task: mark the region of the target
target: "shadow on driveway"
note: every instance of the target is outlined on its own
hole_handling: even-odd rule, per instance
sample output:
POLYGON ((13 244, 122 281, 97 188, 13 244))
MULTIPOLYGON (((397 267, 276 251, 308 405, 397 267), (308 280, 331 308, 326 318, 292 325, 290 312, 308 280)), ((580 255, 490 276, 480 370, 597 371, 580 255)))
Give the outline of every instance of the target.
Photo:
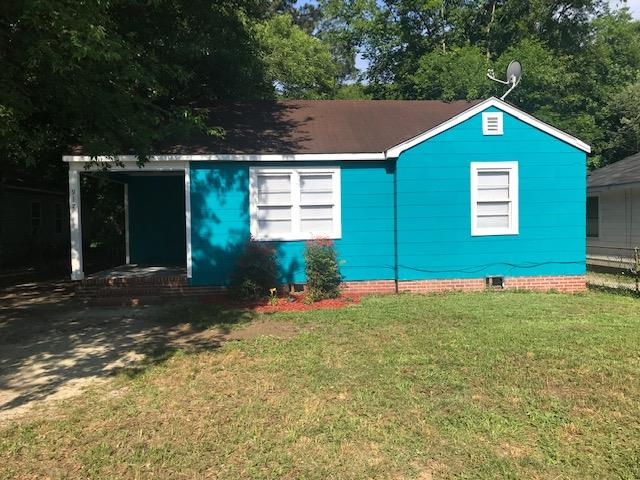
POLYGON ((178 349, 193 351, 218 348, 224 340, 242 339, 245 334, 233 329, 234 325, 251 322, 255 315, 248 311, 226 310, 210 305, 179 304, 175 305, 111 307, 87 306, 75 298, 73 286, 67 281, 53 281, 0 288, 0 421, 16 417, 47 401, 65 398, 78 394, 89 383, 106 377, 122 369, 127 369, 132 375, 156 362, 164 361, 170 353, 178 349))

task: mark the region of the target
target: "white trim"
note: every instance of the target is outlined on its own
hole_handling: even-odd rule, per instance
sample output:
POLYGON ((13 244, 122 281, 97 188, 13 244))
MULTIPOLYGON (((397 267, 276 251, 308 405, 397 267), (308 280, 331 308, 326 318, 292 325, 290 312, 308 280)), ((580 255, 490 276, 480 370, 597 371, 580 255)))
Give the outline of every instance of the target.
POLYGON ((545 123, 522 111, 495 97, 492 97, 453 117, 449 120, 421 134, 391 148, 386 151, 387 158, 397 158, 402 152, 459 124, 490 107, 495 107, 542 131, 588 153, 592 152, 590 146, 576 138, 559 130, 545 123))
MULTIPOLYGON (((185 168, 185 162, 181 161, 168 161, 160 163, 148 163, 143 166, 139 166, 136 161, 124 161, 122 166, 116 165, 112 165, 107 171, 111 173, 125 172, 129 172, 133 171, 138 172, 171 171, 178 171, 183 172, 185 168)), ((102 165, 82 163, 81 161, 73 162, 69 163, 69 170, 82 172, 87 171, 105 171, 102 165)))
POLYGON ((80 174, 79 171, 69 169, 69 203, 70 213, 69 217, 70 225, 71 265, 71 280, 80 280, 84 279, 83 264, 82 233, 81 218, 80 174))
POLYGON ((510 161, 508 162, 470 162, 470 189, 471 211, 471 236, 477 236, 506 235, 517 235, 519 232, 519 186, 518 161, 510 161), (509 172, 509 203, 510 207, 509 216, 509 226, 505 228, 479 228, 477 225, 477 208, 478 200, 477 196, 478 188, 478 171, 505 171, 509 172))
MULTIPOLYGON (((149 161, 155 163, 206 161, 245 161, 249 162, 308 161, 381 161, 391 158, 398 158, 402 152, 459 124, 490 107, 494 107, 517 118, 522 121, 587 153, 591 152, 590 146, 578 139, 556 128, 549 125, 495 97, 491 97, 431 129, 397 145, 391 147, 385 152, 289 154, 209 154, 203 155, 159 154, 149 156, 149 161)), ((71 163, 85 163, 96 162, 109 164, 116 161, 134 164, 138 168, 144 168, 137 165, 137 157, 133 155, 99 156, 93 157, 85 155, 63 155, 63 161, 71 163)))
POLYGON ((130 243, 129 220, 129 208, 128 189, 128 185, 126 182, 124 185, 124 206, 125 238, 125 264, 131 264, 130 255, 130 243))
POLYGON ((488 136, 498 136, 504 134, 503 121, 503 112, 495 112, 482 112, 482 125, 483 135, 488 136), (495 117, 497 121, 497 130, 491 130, 489 127, 489 118, 495 117))
POLYGON ((184 179, 185 201, 185 224, 186 232, 185 230, 186 244, 186 256, 187 278, 191 279, 193 270, 192 265, 191 224, 191 209, 190 186, 190 166, 188 163, 184 168, 184 179))
MULTIPOLYGON (((149 156, 149 162, 180 162, 203 161, 237 161, 258 162, 283 161, 382 161, 387 158, 384 152, 375 152, 371 153, 342 153, 320 154, 218 154, 196 155, 183 155, 179 154, 171 155, 163 154, 149 156)), ((106 163, 112 163, 116 161, 123 162, 137 162, 137 157, 133 155, 101 156, 94 157, 79 155, 66 155, 62 157, 64 162, 74 163, 78 162, 83 163, 95 162, 106 163)))
POLYGON ((318 237, 313 234, 300 232, 300 175, 316 173, 323 174, 331 173, 332 177, 333 211, 333 232, 328 235, 320 235, 324 238, 338 239, 342 237, 341 222, 341 167, 322 168, 314 167, 266 167, 250 167, 249 174, 250 222, 250 230, 252 238, 262 241, 284 241, 309 240, 318 237), (281 174, 283 173, 291 173, 291 187, 292 213, 291 217, 292 227, 292 232, 286 235, 274 236, 267 236, 260 234, 258 226, 258 174, 281 174))

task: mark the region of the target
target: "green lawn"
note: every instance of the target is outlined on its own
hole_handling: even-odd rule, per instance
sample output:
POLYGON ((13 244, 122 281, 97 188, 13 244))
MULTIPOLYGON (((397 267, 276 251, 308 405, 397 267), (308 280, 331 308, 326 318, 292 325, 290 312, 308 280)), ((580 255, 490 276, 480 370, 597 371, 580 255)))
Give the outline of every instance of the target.
POLYGON ((311 328, 287 340, 263 337, 224 345, 221 349, 190 354, 178 352, 134 375, 122 375, 115 380, 61 406, 58 415, 17 423, 0 430, 0 477, 13 478, 289 478, 340 479, 363 478, 545 478, 640 478, 640 304, 638 298, 597 293, 576 296, 526 293, 495 293, 373 297, 345 310, 269 315, 271 322, 302 322, 311 328))

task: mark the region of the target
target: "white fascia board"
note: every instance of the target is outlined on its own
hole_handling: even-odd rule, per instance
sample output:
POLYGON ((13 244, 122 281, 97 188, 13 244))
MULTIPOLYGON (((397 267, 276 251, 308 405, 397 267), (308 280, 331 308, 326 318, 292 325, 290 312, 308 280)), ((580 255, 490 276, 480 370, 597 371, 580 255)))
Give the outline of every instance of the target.
MULTIPOLYGON (((123 161, 120 165, 116 164, 110 165, 106 171, 111 172, 144 171, 184 171, 185 167, 185 162, 179 161, 171 161, 148 163, 139 166, 136 160, 132 161, 123 161)), ((95 171, 103 171, 104 167, 97 163, 88 163, 89 161, 76 160, 72 161, 64 160, 69 162, 69 170, 72 171, 86 172, 95 171)))
POLYGON ((587 153, 591 152, 590 146, 576 138, 560 130, 545 123, 526 113, 495 97, 492 97, 453 117, 449 120, 421 134, 391 148, 387 150, 386 154, 388 158, 398 158, 402 152, 439 134, 465 121, 488 108, 494 107, 513 116, 526 123, 577 148, 587 153))
MULTIPOLYGON (((321 154, 220 154, 194 155, 153 155, 149 157, 149 162, 181 162, 204 161, 244 161, 248 162, 291 161, 381 161, 387 158, 384 152, 376 153, 355 153, 321 154)), ((133 155, 103 156, 94 157, 79 155, 65 155, 62 160, 69 163, 82 163, 97 162, 112 163, 116 161, 126 163, 133 162, 137 162, 137 157, 133 155)))

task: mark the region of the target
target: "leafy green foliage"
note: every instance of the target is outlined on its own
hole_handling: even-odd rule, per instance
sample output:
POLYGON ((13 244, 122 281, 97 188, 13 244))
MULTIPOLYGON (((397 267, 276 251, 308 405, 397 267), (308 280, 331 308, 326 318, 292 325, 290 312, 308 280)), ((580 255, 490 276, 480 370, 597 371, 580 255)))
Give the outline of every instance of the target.
POLYGON ((310 36, 293 23, 293 18, 289 15, 278 15, 256 26, 256 33, 263 50, 263 58, 266 69, 267 78, 271 81, 282 96, 292 98, 326 98, 332 95, 336 87, 336 79, 337 71, 328 47, 319 40, 310 36))
MULTIPOLYGON (((328 47, 293 23, 290 15, 277 13, 292 10, 292 1, 248 0, 111 0, 103 2, 76 2, 65 0, 6 0, 0 4, 0 156, 5 165, 21 166, 42 158, 41 167, 60 162, 60 154, 71 145, 81 144, 90 155, 137 154, 142 160, 153 151, 154 145, 175 137, 185 141, 194 133, 221 134, 214 126, 204 124, 208 105, 220 101, 244 101, 273 98, 278 94, 274 82, 286 96, 325 97, 333 93, 336 68, 328 47)), ((311 22, 308 28, 313 30, 318 12, 310 10, 296 19, 311 22)))
POLYGON ((620 92, 613 96, 610 109, 613 115, 619 128, 611 132, 610 143, 610 147, 616 151, 616 157, 622 157, 640 151, 640 81, 628 85, 620 92))
POLYGON ((485 78, 486 69, 493 68, 500 77, 510 60, 519 59, 524 67, 523 82, 509 97, 509 101, 540 118, 591 143, 595 152, 590 161, 591 166, 609 162, 629 153, 635 140, 623 118, 634 119, 633 114, 620 110, 620 101, 632 106, 635 90, 624 88, 635 82, 640 68, 640 23, 633 20, 626 9, 612 11, 605 0, 497 0, 481 1, 405 0, 371 1, 321 0, 324 16, 319 28, 321 38, 340 38, 343 44, 360 52, 369 63, 365 76, 368 82, 367 92, 376 98, 423 99, 449 100, 481 98, 502 93, 505 89, 485 78))
POLYGON ((367 93, 365 85, 358 83, 352 83, 350 84, 345 84, 340 86, 336 92, 335 97, 336 99, 345 100, 364 100, 371 99, 371 95, 367 93))
POLYGON ((342 278, 339 269, 337 254, 333 241, 324 239, 318 239, 306 242, 304 251, 305 265, 307 281, 308 295, 313 301, 328 298, 337 298, 340 294, 340 285, 342 278))
POLYGON ((235 269, 230 276, 230 290, 233 296, 240 299, 249 300, 263 298, 267 297, 271 288, 277 287, 278 283, 278 275, 275 249, 270 246, 261 242, 254 241, 250 239, 245 244, 236 261, 235 269))

